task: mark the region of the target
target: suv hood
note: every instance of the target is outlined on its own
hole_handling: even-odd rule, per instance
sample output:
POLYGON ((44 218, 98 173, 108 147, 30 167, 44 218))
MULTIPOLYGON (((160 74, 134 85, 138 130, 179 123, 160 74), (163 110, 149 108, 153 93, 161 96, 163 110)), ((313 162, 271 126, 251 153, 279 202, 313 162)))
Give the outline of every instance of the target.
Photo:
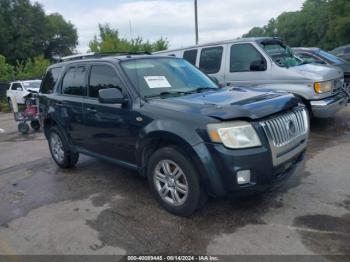
POLYGON ((278 92, 265 89, 259 89, 259 91, 249 88, 235 88, 229 87, 227 88, 223 88, 217 91, 210 91, 177 97, 162 99, 154 99, 149 101, 150 104, 160 107, 166 110, 173 110, 188 114, 198 114, 211 117, 222 120, 228 120, 238 118, 245 118, 256 119, 265 117, 293 107, 298 105, 299 100, 291 94, 284 92, 278 92))
POLYGON ((342 70, 339 69, 331 66, 322 65, 314 64, 306 64, 304 65, 297 66, 293 67, 290 67, 289 70, 291 70, 302 75, 307 78, 316 81, 326 81, 340 78, 343 74, 342 70))

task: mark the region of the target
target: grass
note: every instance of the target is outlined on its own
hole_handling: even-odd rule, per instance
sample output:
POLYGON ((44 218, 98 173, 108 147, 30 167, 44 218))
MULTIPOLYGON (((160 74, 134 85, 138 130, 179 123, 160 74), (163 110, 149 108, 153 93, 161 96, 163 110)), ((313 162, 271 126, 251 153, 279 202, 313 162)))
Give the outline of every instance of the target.
POLYGON ((1 101, 0 99, 0 112, 8 113, 11 112, 10 106, 9 105, 6 99, 2 99, 1 101))

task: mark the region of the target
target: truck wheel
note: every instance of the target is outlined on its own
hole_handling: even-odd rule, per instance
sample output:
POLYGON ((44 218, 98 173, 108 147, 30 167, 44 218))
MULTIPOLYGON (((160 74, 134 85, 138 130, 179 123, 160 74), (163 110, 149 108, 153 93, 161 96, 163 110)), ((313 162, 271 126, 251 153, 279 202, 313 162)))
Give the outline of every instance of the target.
POLYGON ((59 129, 55 127, 51 127, 48 133, 48 141, 50 150, 52 157, 58 166, 62 167, 63 168, 71 168, 75 166, 79 158, 79 153, 78 153, 71 151, 67 141, 66 140, 64 136, 60 131, 59 129))
POLYGON ((29 125, 27 123, 23 122, 22 122, 18 124, 18 131, 23 134, 28 134, 29 130, 29 125))
POLYGON ((40 130, 40 122, 37 120, 32 120, 30 124, 32 129, 36 131, 40 130))
POLYGON ((158 150, 150 157, 147 172, 148 183, 153 193, 160 204, 168 211, 173 214, 180 216, 191 216, 200 204, 202 190, 200 184, 199 177, 193 165, 183 153, 175 147, 165 147, 158 150))

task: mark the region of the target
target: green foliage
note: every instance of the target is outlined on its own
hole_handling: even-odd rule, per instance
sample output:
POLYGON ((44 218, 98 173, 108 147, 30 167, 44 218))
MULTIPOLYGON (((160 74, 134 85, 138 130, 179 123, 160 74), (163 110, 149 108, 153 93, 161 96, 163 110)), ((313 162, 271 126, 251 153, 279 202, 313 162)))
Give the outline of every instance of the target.
POLYGON ((11 109, 7 101, 5 100, 7 99, 3 99, 1 100, 0 101, 0 112, 7 113, 11 112, 11 109))
POLYGON ((278 36, 287 41, 290 46, 317 46, 326 49, 332 49, 338 46, 346 44, 350 42, 350 1, 346 0, 306 0, 301 10, 294 12, 284 12, 275 19, 271 19, 267 25, 263 27, 255 27, 242 37, 269 36, 278 36))
POLYGON ((28 59, 25 63, 23 62, 17 62, 16 69, 16 79, 21 80, 23 80, 33 78, 41 78, 44 74, 47 68, 50 64, 50 61, 46 59, 42 56, 39 56, 32 59, 28 59))
POLYGON ((89 46, 91 52, 152 52, 157 51, 164 50, 168 48, 168 40, 161 38, 154 42, 145 41, 140 37, 135 38, 130 40, 124 38, 120 38, 119 34, 117 29, 113 29, 107 24, 103 25, 99 25, 99 37, 95 36, 94 40, 90 41, 89 46))
POLYGON ((6 57, 10 64, 15 65, 17 61, 25 61, 31 58, 44 54, 46 58, 50 58, 56 54, 63 55, 70 54, 77 44, 77 34, 76 30, 72 24, 67 22, 58 14, 46 15, 41 5, 37 3, 32 4, 30 0, 0 0, 0 53, 6 57))
POLYGON ((11 81, 14 77, 14 70, 13 66, 10 65, 6 63, 6 60, 4 56, 0 55, 0 81, 11 81))

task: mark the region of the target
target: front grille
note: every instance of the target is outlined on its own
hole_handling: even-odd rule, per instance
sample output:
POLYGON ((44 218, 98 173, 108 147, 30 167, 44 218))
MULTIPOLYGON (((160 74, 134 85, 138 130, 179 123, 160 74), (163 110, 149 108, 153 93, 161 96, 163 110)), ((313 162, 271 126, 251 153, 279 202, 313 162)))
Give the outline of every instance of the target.
POLYGON ((307 133, 309 128, 308 125, 308 115, 305 108, 301 108, 278 116, 274 118, 263 121, 261 124, 267 136, 272 143, 276 147, 281 147, 285 145, 290 143, 297 138, 307 133))

